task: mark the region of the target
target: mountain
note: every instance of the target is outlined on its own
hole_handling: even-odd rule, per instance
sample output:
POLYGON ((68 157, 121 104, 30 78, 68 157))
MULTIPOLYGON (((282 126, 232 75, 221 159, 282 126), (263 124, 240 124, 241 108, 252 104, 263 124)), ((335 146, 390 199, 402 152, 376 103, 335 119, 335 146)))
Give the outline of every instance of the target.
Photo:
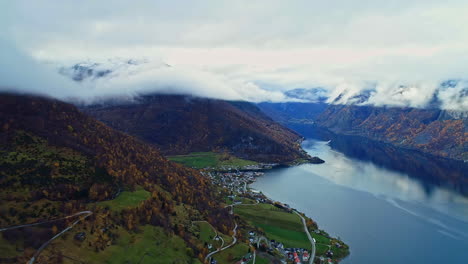
POLYGON ((325 110, 329 105, 325 103, 295 102, 273 103, 267 102, 263 102, 256 105, 266 114, 271 117, 276 121, 282 124, 287 126, 292 123, 303 124, 312 124, 317 116, 325 110))
POLYGON ((237 157, 263 162, 289 163, 299 159, 311 158, 300 148, 301 136, 279 124, 266 115, 256 106, 250 103, 218 100, 175 95, 145 95, 127 103, 106 103, 84 107, 83 111, 114 128, 139 138, 156 146, 165 154, 169 155, 203 151, 227 150, 237 157))
POLYGON ((427 109, 383 107, 345 105, 331 105, 315 119, 315 123, 320 126, 325 127, 336 133, 362 136, 383 142, 391 143, 397 146, 413 149, 439 156, 461 160, 468 160, 468 113, 435 109, 427 109))
POLYGON ((302 100, 310 102, 325 102, 328 98, 328 92, 326 89, 322 88, 312 88, 308 89, 304 88, 298 88, 290 90, 284 92, 284 95, 290 98, 302 100))
POLYGON ((134 74, 144 69, 166 68, 171 66, 163 62, 154 62, 150 64, 148 60, 126 59, 127 60, 115 58, 97 62, 85 61, 76 63, 72 65, 55 65, 58 69, 58 73, 78 82, 89 80, 91 81, 106 77, 115 77, 121 74, 134 74))
MULTIPOLYGON (((62 218, 83 211, 91 211, 92 215, 80 221, 71 231, 72 235, 64 235, 55 243, 51 243, 35 263, 62 263, 64 258, 77 259, 89 263, 122 262, 135 251, 139 260, 146 247, 165 248, 156 258, 164 259, 172 254, 176 254, 178 263, 190 263, 198 256, 201 260, 207 252, 203 244, 187 231, 193 220, 207 220, 221 232, 226 233, 233 228, 232 216, 219 205, 218 190, 198 172, 166 160, 157 149, 146 143, 111 128, 78 110, 75 106, 52 99, 24 95, 0 94, 0 210, 0 226, 4 227, 62 218)), ((80 218, 76 215, 43 225, 10 230, 0 233, 1 263, 25 263, 43 243, 80 218)))
POLYGON ((468 160, 468 112, 462 111, 441 110, 436 108, 425 109, 393 107, 386 107, 347 105, 316 103, 302 103, 290 102, 288 103, 258 103, 259 108, 278 122, 294 130, 299 125, 315 125, 326 128, 338 134, 356 135, 406 148, 413 149, 439 156, 459 160, 468 160))

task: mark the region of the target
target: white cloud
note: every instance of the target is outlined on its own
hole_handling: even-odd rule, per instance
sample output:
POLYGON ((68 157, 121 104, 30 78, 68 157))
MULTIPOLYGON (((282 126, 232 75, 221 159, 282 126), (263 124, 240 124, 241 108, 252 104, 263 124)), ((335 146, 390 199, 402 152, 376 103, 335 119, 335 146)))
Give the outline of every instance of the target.
POLYGON ((156 92, 166 94, 181 94, 212 98, 221 98, 227 100, 236 100, 259 101, 263 100, 278 101, 285 100, 285 96, 280 92, 268 92, 260 88, 253 83, 235 79, 230 79, 223 75, 217 74, 199 69, 169 66, 163 63, 149 62, 140 64, 117 68, 112 65, 103 65, 103 69, 110 68, 113 72, 107 76, 82 82, 83 92, 87 93, 86 98, 91 99, 96 95, 101 97, 105 96, 134 95, 156 92))
POLYGON ((19 91, 25 93, 30 93, 42 95, 58 97, 60 98, 64 96, 76 96, 79 92, 79 86, 68 78, 57 74, 56 70, 52 67, 45 65, 34 60, 30 56, 19 51, 12 45, 0 40, 0 49, 2 52, 2 56, 0 60, 0 91, 19 91))
POLYGON ((464 80, 459 82, 453 87, 445 87, 438 91, 437 95, 440 99, 442 103, 441 107, 442 109, 457 110, 463 110, 468 111, 468 81, 464 80))
MULTIPOLYGON (((441 81, 450 78, 464 78, 468 67, 468 17, 468 2, 461 0, 437 1, 431 0, 315 1, 271 1, 141 1, 137 4, 122 0, 108 1, 33 1, 19 0, 0 3, 0 36, 13 42, 19 48, 37 59, 67 63, 86 60, 99 61, 114 57, 135 58, 146 57, 154 67, 161 61, 169 63, 173 68, 138 68, 133 76, 119 70, 120 75, 88 85, 83 91, 86 96, 123 93, 128 94, 150 90, 187 93, 227 99, 266 100, 284 100, 280 91, 296 88, 322 86, 330 89, 330 94, 339 94, 346 90, 343 102, 365 89, 369 83, 377 84, 369 102, 379 105, 404 105, 422 107, 431 99, 435 88, 441 81), (408 86, 402 93, 397 90, 400 84, 408 86)), ((461 98, 454 98, 456 88, 439 92, 439 97, 453 102, 461 98)), ((457 106, 467 110, 463 100, 457 106)), ((442 107, 453 107, 454 103, 444 103, 442 107)), ((1 53, 9 52, 2 48, 1 53)))

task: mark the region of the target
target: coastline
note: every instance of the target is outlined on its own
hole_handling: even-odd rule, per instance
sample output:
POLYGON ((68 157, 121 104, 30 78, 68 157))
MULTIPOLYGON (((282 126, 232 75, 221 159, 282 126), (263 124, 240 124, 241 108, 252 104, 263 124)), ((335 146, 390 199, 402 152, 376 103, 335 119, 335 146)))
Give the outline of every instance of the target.
MULTIPOLYGON (((276 201, 268 197, 261 192, 250 187, 250 184, 256 181, 256 178, 264 176, 269 171, 277 169, 295 166, 308 163, 311 164, 317 164, 305 161, 297 163, 293 165, 279 165, 273 166, 259 170, 240 169, 222 170, 205 170, 201 172, 209 177, 214 184, 230 191, 230 195, 226 197, 227 206, 248 205, 252 205, 261 204, 265 206, 275 207, 279 210, 292 214, 296 214, 305 220, 301 224, 304 233, 310 242, 310 246, 307 250, 301 249, 301 252, 307 252, 310 250, 312 256, 324 263, 338 263, 349 255, 349 246, 339 239, 331 237, 328 233, 323 230, 319 229, 317 223, 303 213, 285 204, 280 201, 276 201), (314 236, 323 243, 317 244, 320 248, 316 252, 314 236), (244 204, 245 201, 255 201, 256 204, 244 204), (324 246, 323 241, 329 242, 324 246)), ((288 260, 286 251, 277 250, 284 253, 284 259, 288 260)), ((248 222, 250 219, 244 219, 248 222)), ((310 263, 314 263, 312 260, 310 263)))

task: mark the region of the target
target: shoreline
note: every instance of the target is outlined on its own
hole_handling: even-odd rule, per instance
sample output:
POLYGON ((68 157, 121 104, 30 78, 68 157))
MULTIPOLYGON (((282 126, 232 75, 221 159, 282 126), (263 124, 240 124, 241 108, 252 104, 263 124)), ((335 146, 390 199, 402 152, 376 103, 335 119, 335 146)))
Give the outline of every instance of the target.
MULTIPOLYGON (((328 263, 338 263, 348 256, 350 255, 349 247, 347 244, 337 238, 332 237, 326 232, 320 229, 315 221, 301 212, 280 201, 276 201, 267 196, 260 191, 251 187, 251 184, 255 182, 258 177, 263 176, 271 170, 291 167, 309 163, 309 164, 314 164, 309 162, 306 162, 295 165, 291 165, 287 166, 283 165, 274 166, 268 169, 256 170, 243 169, 229 170, 208 170, 202 171, 202 173, 211 179, 212 183, 223 188, 225 188, 232 193, 225 198, 233 204, 226 203, 230 206, 234 206, 243 204, 244 199, 248 199, 256 201, 259 204, 269 204, 279 208, 285 212, 294 213, 301 217, 304 217, 304 223, 308 221, 309 225, 304 226, 304 232, 307 236, 306 227, 314 236, 324 236, 330 243, 330 245, 324 245, 329 248, 323 255, 323 244, 320 244, 322 248, 321 252, 316 252, 322 254, 315 256, 321 260, 332 261, 328 263), (313 223, 313 227, 311 230, 311 223, 313 223), (333 258, 333 256, 340 256, 337 258, 333 258), (346 254, 342 253, 345 250, 346 254)), ((316 253, 315 244, 313 244, 311 239, 311 252, 316 253)))

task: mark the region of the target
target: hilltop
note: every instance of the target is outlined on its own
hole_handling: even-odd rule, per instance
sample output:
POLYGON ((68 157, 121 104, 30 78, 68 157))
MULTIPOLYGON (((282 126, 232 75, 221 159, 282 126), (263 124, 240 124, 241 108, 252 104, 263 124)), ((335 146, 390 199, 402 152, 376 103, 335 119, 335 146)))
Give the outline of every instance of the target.
POLYGON ((174 155, 187 154, 191 152, 227 151, 237 157, 260 162, 290 163, 300 159, 307 159, 311 158, 300 148, 302 137, 298 134, 274 121, 253 104, 246 102, 238 102, 173 95, 146 95, 128 103, 106 103, 85 107, 83 111, 114 128, 139 138, 156 146, 166 155, 174 155))

